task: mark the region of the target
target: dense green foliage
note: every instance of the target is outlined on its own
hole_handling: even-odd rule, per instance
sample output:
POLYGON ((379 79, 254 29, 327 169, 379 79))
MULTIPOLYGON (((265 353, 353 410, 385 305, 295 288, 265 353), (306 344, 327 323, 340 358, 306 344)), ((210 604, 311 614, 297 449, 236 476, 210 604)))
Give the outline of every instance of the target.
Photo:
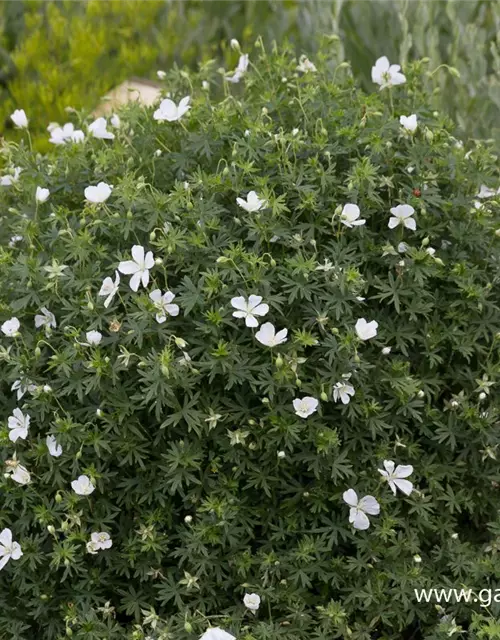
POLYGON ((210 624, 224 627, 240 640, 292 640, 446 638, 461 626, 473 638, 498 638, 498 623, 479 605, 449 604, 443 610, 415 601, 414 588, 446 586, 493 587, 499 578, 498 408, 499 356, 499 217, 497 160, 483 143, 463 149, 447 116, 432 111, 422 84, 426 63, 405 66, 406 84, 367 94, 357 88, 347 66, 337 65, 328 40, 314 61, 318 72, 301 73, 291 52, 251 51, 252 64, 239 84, 225 84, 225 98, 211 99, 211 88, 221 80, 214 64, 197 73, 170 71, 165 83, 176 102, 191 94, 191 109, 177 122, 158 122, 151 111, 132 106, 122 113, 115 139, 62 145, 45 158, 30 151, 26 137, 5 147, 3 173, 21 166, 18 182, 1 188, 0 322, 19 319, 18 336, 1 335, 2 464, 0 529, 10 528, 23 553, 0 571, 0 638, 23 640, 153 638, 157 640, 195 640, 210 624), (233 315, 232 297, 259 294, 270 309, 260 320, 288 330, 288 341, 272 349, 258 342, 255 331, 233 315), (130 255, 134 244, 154 253, 148 286, 133 292, 123 268, 118 291, 106 308, 100 287, 130 255), (377 498, 381 508, 366 531, 352 529, 343 493, 350 488, 377 498), (414 466, 412 495, 394 494, 378 471, 384 459, 414 466), (156 289, 173 292, 180 311, 158 324, 149 294, 156 289), (389 228, 390 210, 400 204, 412 205, 417 228, 389 228), (31 418, 28 434, 14 443, 7 422, 16 407, 31 418), (357 203, 366 225, 348 228, 339 215, 345 203, 357 203), (86 203, 84 191, 101 181, 114 187, 103 204, 86 203), (85 549, 92 532, 109 532, 113 546, 94 555, 85 549), (295 413, 292 400, 306 396, 319 399, 318 411, 304 419, 295 413), (347 375, 356 392, 347 405, 334 401, 333 389, 347 375), (378 322, 378 335, 363 342, 354 329, 359 318, 378 322), (259 211, 247 212, 235 201, 254 190, 264 202, 259 211), (71 483, 84 473, 96 487, 89 496, 76 495, 71 483), (242 596, 250 590, 262 597, 256 616, 243 608, 242 596), (417 113, 418 129, 412 136, 401 127, 399 116, 417 113), (50 433, 64 449, 61 456, 52 458, 45 442, 50 433), (31 483, 19 484, 11 476, 20 463, 31 475, 31 483), (35 385, 18 398, 12 387, 16 380, 35 385), (34 201, 37 186, 51 190, 46 202, 34 201), (103 341, 92 346, 87 331, 101 331, 103 341), (482 183, 493 190, 479 202, 476 196, 482 183))
MULTIPOLYGON (((156 69, 169 69, 174 63, 194 65, 213 57, 228 68, 236 61, 228 46, 229 40, 235 36, 248 49, 260 34, 267 45, 290 38, 299 53, 314 53, 318 45, 318 33, 328 32, 337 37, 331 44, 340 59, 349 61, 365 88, 370 86, 370 69, 374 59, 385 55, 404 64, 411 59, 430 58, 429 72, 422 79, 432 96, 432 106, 447 112, 457 121, 464 137, 500 138, 500 3, 481 0, 450 0, 438 2, 423 0, 382 0, 375 3, 346 0, 310 0, 279 2, 271 0, 242 0, 230 2, 109 0, 67 0, 61 1, 4 2, 0 14, 3 50, 0 60, 1 103, 0 121, 5 122, 14 108, 31 108, 32 132, 37 134, 37 147, 45 151, 48 146, 45 129, 49 121, 65 121, 67 107, 92 110, 107 91, 126 78, 139 75, 156 79, 156 69), (451 74, 445 66, 435 71, 441 64, 453 67, 451 74)), ((15 140, 15 132, 7 129, 4 133, 15 140)))

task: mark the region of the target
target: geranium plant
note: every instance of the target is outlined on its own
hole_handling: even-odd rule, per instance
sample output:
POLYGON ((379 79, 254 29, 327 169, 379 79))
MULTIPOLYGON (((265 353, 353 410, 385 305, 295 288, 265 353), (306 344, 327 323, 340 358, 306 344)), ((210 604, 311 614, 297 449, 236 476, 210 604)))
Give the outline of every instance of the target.
POLYGON ((4 146, 1 187, 1 392, 2 396, 0 546, 0 637, 17 639, 108 638, 291 640, 439 638, 469 627, 478 634, 478 605, 417 603, 413 589, 441 586, 484 588, 499 578, 500 499, 498 462, 499 308, 499 182, 493 153, 486 145, 457 141, 451 121, 428 108, 428 97, 421 91, 421 63, 396 68, 375 62, 373 94, 361 93, 345 65, 334 67, 327 48, 306 65, 285 50, 268 54, 260 47, 250 53, 237 84, 208 64, 197 75, 173 69, 164 80, 171 96, 148 110, 135 105, 121 113, 112 137, 87 135, 91 123, 74 116, 74 130, 87 132, 84 138, 55 145, 47 157, 29 151, 29 105, 23 105, 28 125, 21 143, 4 146), (399 119, 408 114, 419 124, 410 135, 399 119), (217 81, 224 84, 224 97, 210 96, 217 81))

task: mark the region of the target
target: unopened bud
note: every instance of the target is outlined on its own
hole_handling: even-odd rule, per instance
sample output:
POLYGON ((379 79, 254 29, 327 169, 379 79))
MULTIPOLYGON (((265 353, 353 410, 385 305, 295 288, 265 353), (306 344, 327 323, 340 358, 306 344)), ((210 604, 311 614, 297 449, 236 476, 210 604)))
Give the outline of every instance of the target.
POLYGON ((55 535, 55 527, 52 525, 48 525, 47 528, 48 532, 52 535, 55 535))
POLYGON ((485 400, 487 396, 485 392, 481 392, 479 395, 479 399, 480 401, 484 401, 485 400))
POLYGON ((423 390, 419 390, 417 394, 418 398, 422 398, 426 395, 425 394, 423 390))
POLYGON ((155 259, 155 265, 158 266, 162 265, 163 263, 163 259, 158 257, 158 258, 155 259))
POLYGON ((156 233, 154 230, 150 233, 149 237, 150 241, 154 241, 156 238, 156 233))
POLYGON ((279 459, 283 459, 287 456, 286 455, 285 451, 278 451, 277 456, 279 459))
POLYGON ((63 499, 62 495, 58 492, 57 494, 56 492, 55 499, 56 503, 61 503, 63 499))
POLYGON ((186 515, 184 519, 184 521, 186 524, 190 524, 191 523, 193 519, 191 515, 186 515))
POLYGON ((41 351, 40 347, 37 346, 35 349, 34 354, 35 352, 35 357, 38 358, 41 356, 41 351))
POLYGON ((184 349, 187 345, 186 341, 183 339, 179 337, 176 337, 175 340, 175 344, 180 348, 184 349))
POLYGON ((230 40, 230 45, 233 50, 238 51, 240 50, 240 44, 238 40, 234 38, 230 40))
POLYGON ((328 400, 328 397, 325 391, 322 391, 320 395, 321 400, 325 402, 328 400))
POLYGON ((282 367, 284 362, 283 363, 283 358, 280 356, 282 355, 278 355, 275 362, 277 368, 281 368, 282 367))

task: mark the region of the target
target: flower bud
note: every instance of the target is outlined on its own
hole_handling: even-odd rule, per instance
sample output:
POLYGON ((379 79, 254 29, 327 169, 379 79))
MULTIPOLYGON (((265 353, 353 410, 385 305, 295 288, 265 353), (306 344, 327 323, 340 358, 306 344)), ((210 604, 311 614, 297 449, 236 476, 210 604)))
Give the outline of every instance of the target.
POLYGON ((163 263, 163 259, 159 257, 155 259, 155 265, 158 266, 162 265, 163 263))
POLYGON ((156 233, 154 230, 150 233, 149 237, 150 241, 154 241, 156 238, 156 233))
POLYGON ((497 229, 495 232, 495 236, 500 237, 500 229, 497 229))
POLYGON ((99 407, 96 411, 96 416, 98 417, 102 417, 103 413, 101 409, 99 407))
POLYGON ((191 523, 193 519, 191 515, 186 515, 184 518, 184 522, 187 524, 189 524, 191 523))
POLYGON ((424 391, 423 390, 419 390, 417 394, 418 399, 419 398, 423 398, 425 395, 424 391))
POLYGON ((175 339, 175 343, 179 348, 184 349, 187 345, 186 341, 183 339, 179 337, 176 337, 175 339))
POLYGON ((75 454, 75 458, 77 459, 80 459, 82 455, 82 453, 83 452, 79 451, 75 454))
POLYGON ((282 355, 278 355, 275 361, 276 366, 277 368, 281 368, 283 366, 284 362, 281 356, 282 355))
POLYGON ((48 525, 47 528, 48 532, 52 535, 55 535, 55 527, 52 525, 48 525))
POLYGON ((62 495, 58 492, 57 494, 56 492, 55 499, 56 503, 61 503, 63 499, 62 495))
POLYGON ((425 136, 428 142, 431 143, 433 142, 434 136, 431 130, 427 129, 425 132, 425 136))
POLYGON ((479 399, 480 401, 484 401, 485 400, 487 396, 485 392, 481 392, 479 395, 479 399))
POLYGON ((265 397, 263 398, 262 398, 261 402, 264 404, 269 404, 269 398, 265 397))
POLYGON ((382 349, 382 354, 385 355, 389 355, 391 352, 391 347, 387 346, 382 349))
POLYGON ((420 564, 422 561, 422 559, 418 554, 414 556, 413 559, 415 563, 420 564))
POLYGON ((321 400, 325 402, 328 400, 328 397, 325 391, 322 391, 320 395, 321 400))
POLYGON ((296 380, 296 386, 300 388, 302 386, 302 382, 298 377, 296 380))
POLYGON ((286 455, 285 451, 281 451, 283 450, 279 451, 278 450, 277 456, 279 459, 283 459, 287 456, 286 455))
POLYGON ((38 345, 35 349, 34 353, 36 358, 39 358, 41 355, 41 350, 39 346, 38 345))
POLYGON ((192 633, 193 629, 193 628, 190 622, 186 621, 185 620, 184 626, 184 630, 188 633, 192 633))
POLYGON ((234 38, 232 38, 230 42, 230 45, 232 49, 236 51, 240 51, 240 44, 238 40, 234 38))

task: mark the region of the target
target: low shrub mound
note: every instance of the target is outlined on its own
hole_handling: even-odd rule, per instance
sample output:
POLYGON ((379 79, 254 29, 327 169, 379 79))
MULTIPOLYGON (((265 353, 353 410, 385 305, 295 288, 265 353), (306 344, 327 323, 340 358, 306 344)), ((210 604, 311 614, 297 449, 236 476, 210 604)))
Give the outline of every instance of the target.
MULTIPOLYGON (((0 637, 12 639, 120 639, 293 640, 443 638, 467 629, 470 637, 493 637, 494 622, 480 604, 419 602, 414 590, 443 587, 494 588, 499 571, 500 502, 498 461, 499 307, 499 199, 495 157, 485 145, 461 145, 448 118, 427 109, 428 97, 421 92, 421 62, 400 71, 383 58, 373 65, 374 92, 368 95, 358 90, 345 65, 334 67, 327 47, 312 61, 295 59, 289 52, 258 49, 240 63, 219 102, 209 98, 218 71, 208 64, 198 75, 174 70, 165 80, 171 96, 151 111, 132 105, 112 125, 101 121, 90 129, 76 117, 49 157, 30 152, 26 130, 21 144, 4 148, 1 184, 1 386, 0 637)), ((16 113, 17 126, 25 130, 23 115, 16 113)))

